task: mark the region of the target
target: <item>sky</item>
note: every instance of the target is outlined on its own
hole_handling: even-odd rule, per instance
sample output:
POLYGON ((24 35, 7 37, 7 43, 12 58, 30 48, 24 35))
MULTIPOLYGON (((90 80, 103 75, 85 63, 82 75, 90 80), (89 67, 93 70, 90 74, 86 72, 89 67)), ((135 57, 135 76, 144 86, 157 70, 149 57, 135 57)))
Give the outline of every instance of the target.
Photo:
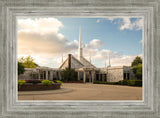
POLYGON ((91 63, 98 67, 103 67, 108 64, 108 55, 110 55, 110 60, 111 66, 123 66, 121 65, 130 66, 131 63, 136 56, 142 56, 142 39, 143 19, 139 17, 120 17, 108 17, 104 18, 100 17, 91 18, 83 17, 19 17, 17 21, 18 29, 17 35, 18 39, 18 58, 30 56, 34 58, 34 62, 40 66, 44 66, 48 67, 57 68, 62 64, 62 58, 63 56, 63 61, 67 58, 68 54, 72 54, 73 56, 77 57, 78 50, 79 30, 81 30, 81 37, 83 48, 83 55, 88 61, 91 56, 91 63))

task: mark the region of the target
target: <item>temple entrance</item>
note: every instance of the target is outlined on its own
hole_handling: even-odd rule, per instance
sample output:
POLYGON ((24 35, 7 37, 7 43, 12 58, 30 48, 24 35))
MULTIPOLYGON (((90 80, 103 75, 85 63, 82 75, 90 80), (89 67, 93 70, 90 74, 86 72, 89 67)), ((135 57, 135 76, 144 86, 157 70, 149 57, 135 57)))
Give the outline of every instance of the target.
POLYGON ((78 80, 80 80, 80 74, 82 71, 83 75, 83 82, 86 83, 86 82, 89 83, 93 83, 93 82, 95 78, 95 72, 94 68, 81 68, 76 70, 78 74, 78 80))

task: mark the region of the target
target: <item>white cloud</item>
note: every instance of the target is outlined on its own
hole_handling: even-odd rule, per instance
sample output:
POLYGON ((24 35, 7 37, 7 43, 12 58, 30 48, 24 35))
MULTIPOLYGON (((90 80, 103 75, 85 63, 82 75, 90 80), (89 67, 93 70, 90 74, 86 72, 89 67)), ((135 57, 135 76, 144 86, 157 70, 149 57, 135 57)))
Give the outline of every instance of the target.
MULTIPOLYGON (((120 53, 111 51, 112 50, 102 49, 102 50, 89 47, 85 47, 84 50, 84 57, 89 60, 90 55, 91 55, 92 63, 94 63, 96 67, 103 67, 104 65, 104 63, 105 59, 108 65, 108 55, 110 55, 110 62, 112 66, 121 66, 125 65, 126 66, 130 66, 131 64, 131 63, 137 55, 122 55, 120 53)), ((142 57, 142 55, 138 55, 138 56, 142 57)))
POLYGON ((78 48, 78 42, 75 40, 71 42, 72 41, 67 40, 63 34, 59 33, 60 28, 62 28, 64 27, 62 23, 58 19, 54 18, 45 18, 33 19, 27 18, 29 19, 19 19, 18 22, 18 29, 19 27, 18 34, 18 53, 19 57, 24 56, 30 55, 35 58, 35 62, 41 65, 42 66, 57 66, 57 61, 56 61, 60 56, 61 58, 61 54, 67 54, 78 48))
POLYGON ((114 66, 120 66, 124 65, 127 66, 131 66, 132 61, 134 60, 136 56, 138 56, 142 57, 142 55, 140 54, 138 55, 121 55, 120 57, 116 58, 111 58, 110 62, 111 60, 111 65, 114 66))
POLYGON ((100 41, 102 40, 96 39, 94 39, 90 41, 89 44, 86 44, 85 47, 90 48, 96 48, 103 47, 104 46, 104 42, 100 41))
POLYGON ((135 25, 137 29, 135 30, 141 30, 143 27, 143 19, 141 19, 143 18, 139 19, 135 21, 135 25))
POLYGON ((122 21, 122 24, 120 26, 120 30, 128 29, 131 30, 135 29, 136 30, 141 30, 143 26, 143 19, 137 19, 133 22, 132 23, 130 17, 124 17, 122 21))
POLYGON ((47 55, 45 54, 57 55, 57 53, 65 53, 70 51, 73 49, 77 48, 78 44, 76 41, 71 42, 67 40, 63 34, 59 33, 60 28, 64 26, 63 25, 58 19, 52 18, 40 18, 38 19, 22 19, 18 20, 19 31, 18 32, 18 54, 31 54, 29 53, 36 54, 40 54, 47 55))
POLYGON ((111 22, 117 18, 115 17, 107 17, 106 19, 111 21, 111 22))
MULTIPOLYGON (((35 60, 35 62, 41 66, 56 67, 56 68, 60 66, 61 63, 62 53, 64 57, 64 61, 66 59, 69 53, 73 54, 76 58, 77 56, 78 42, 77 40, 71 41, 67 40, 63 34, 59 33, 59 30, 64 27, 62 22, 55 18, 45 18, 33 19, 27 18, 29 19, 19 19, 18 22, 18 29, 19 27, 18 34, 18 57, 26 56, 31 55, 35 60)), ((104 63, 104 60, 107 60, 108 56, 109 52, 110 54, 111 60, 111 64, 114 65, 125 65, 130 64, 133 59, 136 56, 131 56, 121 55, 117 52, 114 52, 110 50, 104 49, 100 49, 106 44, 99 39, 93 39, 87 44, 83 44, 85 45, 83 51, 84 56, 88 59, 91 54, 92 62, 97 62, 104 63)), ((125 23, 128 23, 121 29, 131 28, 130 24, 131 24, 130 20, 126 18, 125 23)), ((139 29, 142 27, 142 23, 141 19, 140 19, 135 22, 135 26, 139 29)), ((110 20, 114 20, 114 18, 110 18, 110 20)))
POLYGON ((114 23, 115 24, 119 24, 120 25, 119 28, 121 30, 126 30, 124 29, 133 30, 141 30, 143 27, 143 19, 142 18, 138 18, 134 21, 131 22, 131 18, 134 18, 132 17, 128 17, 124 16, 126 17, 108 17, 102 20, 103 19, 97 19, 97 23, 102 22, 100 21, 105 21, 105 19, 110 21, 114 23), (118 21, 114 21, 117 19, 118 19, 118 21))
POLYGON ((55 33, 59 33, 57 32, 61 29, 60 28, 64 27, 63 25, 58 19, 54 18, 43 18, 33 19, 29 18, 27 19, 18 19, 18 25, 20 30, 19 31, 33 32, 37 32, 43 34, 50 33, 54 32, 55 33))
POLYGON ((99 23, 100 21, 100 19, 96 19, 98 20, 95 22, 99 23))

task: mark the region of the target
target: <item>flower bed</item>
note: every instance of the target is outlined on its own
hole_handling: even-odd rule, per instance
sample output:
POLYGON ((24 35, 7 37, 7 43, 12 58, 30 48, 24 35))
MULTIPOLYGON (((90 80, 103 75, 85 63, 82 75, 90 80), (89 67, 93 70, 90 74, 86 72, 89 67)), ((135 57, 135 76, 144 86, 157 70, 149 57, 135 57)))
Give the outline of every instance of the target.
POLYGON ((26 83, 22 85, 18 88, 18 91, 36 91, 47 90, 51 90, 60 89, 61 84, 60 83, 56 83, 48 85, 45 85, 41 83, 35 84, 30 83, 26 83))

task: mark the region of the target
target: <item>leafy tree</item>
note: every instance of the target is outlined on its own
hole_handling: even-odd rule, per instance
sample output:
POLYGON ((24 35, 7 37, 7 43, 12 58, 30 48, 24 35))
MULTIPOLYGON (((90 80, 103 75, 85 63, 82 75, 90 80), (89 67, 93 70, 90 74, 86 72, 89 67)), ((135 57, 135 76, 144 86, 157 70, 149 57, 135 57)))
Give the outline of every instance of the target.
POLYGON ((25 68, 23 64, 20 62, 18 62, 18 75, 22 74, 26 71, 25 70, 24 68, 25 68))
POLYGON ((142 64, 142 60, 141 57, 137 56, 133 61, 131 64, 132 68, 134 66, 140 65, 138 64, 142 64))
POLYGON ((23 57, 21 57, 19 61, 23 64, 25 68, 36 68, 38 66, 34 61, 34 59, 30 56, 29 56, 25 58, 23 57))
POLYGON ((62 79, 65 81, 73 81, 77 80, 77 74, 74 69, 71 69, 67 68, 65 69, 61 72, 62 76, 62 79))
POLYGON ((133 72, 137 78, 138 79, 142 79, 142 61, 141 57, 137 56, 133 61, 131 64, 133 72))
POLYGON ((132 67, 132 69, 134 73, 137 78, 138 79, 142 79, 142 64, 138 64, 138 65, 132 67))

